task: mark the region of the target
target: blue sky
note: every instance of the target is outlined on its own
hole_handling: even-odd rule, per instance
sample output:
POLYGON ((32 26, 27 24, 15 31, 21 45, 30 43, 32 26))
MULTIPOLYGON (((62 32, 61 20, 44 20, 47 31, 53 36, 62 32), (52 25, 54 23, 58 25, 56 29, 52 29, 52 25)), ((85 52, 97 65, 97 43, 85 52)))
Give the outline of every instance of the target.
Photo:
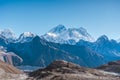
POLYGON ((94 37, 96 38, 104 34, 105 34, 110 38, 116 39, 120 38, 120 0, 0 0, 0 29, 10 28, 18 35, 23 32, 29 31, 41 35, 45 33, 51 29, 52 28, 60 24, 62 24, 66 26, 67 28, 72 27, 77 27, 75 28, 83 27, 94 37))

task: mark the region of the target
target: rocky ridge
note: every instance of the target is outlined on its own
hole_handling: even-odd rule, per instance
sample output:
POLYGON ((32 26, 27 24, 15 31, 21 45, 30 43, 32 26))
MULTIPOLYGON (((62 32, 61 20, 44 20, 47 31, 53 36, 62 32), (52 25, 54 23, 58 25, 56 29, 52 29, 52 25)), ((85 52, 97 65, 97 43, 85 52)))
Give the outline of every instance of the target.
POLYGON ((29 74, 30 77, 34 77, 32 78, 36 80, 42 79, 40 80, 118 80, 120 79, 119 75, 115 74, 116 73, 111 73, 104 71, 95 69, 85 68, 75 64, 61 60, 56 60, 58 61, 55 61, 45 68, 37 70, 29 74))

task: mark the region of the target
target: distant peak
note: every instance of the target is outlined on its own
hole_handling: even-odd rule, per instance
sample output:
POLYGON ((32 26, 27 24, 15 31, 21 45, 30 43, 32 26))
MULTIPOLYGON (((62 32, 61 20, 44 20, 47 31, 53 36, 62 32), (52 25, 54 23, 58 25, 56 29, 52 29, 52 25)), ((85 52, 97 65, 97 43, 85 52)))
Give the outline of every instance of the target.
POLYGON ((36 35, 37 37, 37 35, 31 32, 25 32, 21 34, 16 42, 22 42, 20 43, 30 42, 36 35))
POLYGON ((80 40, 90 41, 93 42, 94 40, 94 39, 87 31, 87 30, 82 27, 78 28, 67 28, 66 30, 65 26, 61 25, 59 25, 55 27, 48 32, 44 35, 44 38, 48 41, 59 43, 68 43, 70 42, 70 43, 71 44, 79 41, 80 40), (73 42, 71 42, 70 41, 71 41, 73 42))
POLYGON ((106 35, 102 35, 102 36, 98 38, 108 40, 108 37, 106 35))
POLYGON ((50 30, 49 32, 57 33, 61 33, 61 32, 66 30, 66 27, 65 26, 60 24, 61 25, 58 25, 50 30))
POLYGON ((88 32, 87 31, 85 28, 82 27, 78 28, 78 29, 84 32, 88 32))
POLYGON ((81 33, 87 33, 87 30, 85 28, 81 27, 79 28, 68 28, 69 31, 77 31, 81 33))
POLYGON ((108 41, 109 40, 107 36, 105 35, 103 35, 96 40, 98 41, 100 42, 101 41, 108 41))
POLYGON ((34 37, 36 35, 34 33, 30 32, 25 32, 21 34, 21 36, 28 37, 34 37))
POLYGON ((0 30, 0 32, 13 32, 12 29, 2 29, 4 30, 0 30))
POLYGON ((65 26, 61 24, 60 24, 55 27, 57 28, 62 28, 60 29, 65 28, 65 26))
POLYGON ((12 29, 2 29, 4 30, 0 30, 0 35, 1 35, 8 39, 15 39, 16 37, 12 29))

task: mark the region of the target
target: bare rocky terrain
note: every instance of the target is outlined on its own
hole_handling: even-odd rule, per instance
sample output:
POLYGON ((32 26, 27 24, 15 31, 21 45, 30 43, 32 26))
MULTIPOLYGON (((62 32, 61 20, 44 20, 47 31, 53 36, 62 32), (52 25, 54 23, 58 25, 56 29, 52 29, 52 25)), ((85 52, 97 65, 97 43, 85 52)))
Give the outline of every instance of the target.
POLYGON ((41 69, 28 73, 29 76, 23 72, 19 70, 13 66, 4 62, 0 60, 0 80, 120 80, 120 76, 119 71, 116 71, 118 69, 119 70, 119 63, 120 61, 111 62, 96 69, 87 68, 79 66, 80 65, 73 64, 73 63, 61 60, 58 60, 53 62, 45 68, 41 69), (117 69, 116 69, 115 70, 116 66, 118 66, 117 69), (115 65, 115 69, 114 67, 115 65))
POLYGON ((25 75, 24 73, 13 66, 3 62, 4 61, 0 61, 0 80, 25 80, 27 77, 26 73, 25 75))
POLYGON ((25 80, 27 77, 28 76, 21 71, 17 69, 13 66, 3 62, 4 61, 0 61, 0 80, 25 80))
POLYGON ((6 63, 5 63, 3 59, 5 58, 2 56, 2 51, 0 51, 0 80, 25 80, 27 77, 27 75, 26 75, 21 71, 13 66, 12 64, 6 63))
POLYGON ((120 60, 118 61, 114 61, 110 62, 107 64, 101 66, 96 69, 99 69, 111 72, 119 73, 120 75, 120 60))
POLYGON ((48 67, 41 69, 35 71, 30 73, 29 75, 32 79, 33 77, 33 80, 120 80, 120 78, 119 74, 110 72, 108 72, 101 70, 86 68, 80 66, 72 63, 60 60, 59 61, 55 61, 48 66, 48 67))

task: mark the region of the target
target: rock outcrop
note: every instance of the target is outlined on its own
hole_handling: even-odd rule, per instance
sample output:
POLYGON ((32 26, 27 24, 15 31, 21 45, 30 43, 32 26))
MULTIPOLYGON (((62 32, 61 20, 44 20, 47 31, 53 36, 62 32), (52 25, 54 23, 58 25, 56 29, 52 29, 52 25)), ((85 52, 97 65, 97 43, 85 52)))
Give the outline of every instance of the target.
POLYGON ((13 66, 3 62, 3 61, 0 60, 0 69, 4 70, 6 73, 19 74, 20 74, 22 73, 23 72, 13 66))
POLYGON ((33 77, 33 79, 37 80, 41 79, 42 80, 118 80, 120 79, 119 75, 115 74, 117 75, 111 73, 100 70, 87 68, 83 67, 80 66, 72 63, 61 60, 57 61, 55 61, 46 67, 47 68, 40 69, 30 73, 29 76, 32 77, 33 77))
POLYGON ((0 60, 0 80, 25 80, 27 77, 24 73, 13 66, 6 63, 0 60))
MULTIPOLYGON (((15 55, 11 53, 6 53, 5 51, 2 50, 0 50, 0 80, 25 80, 28 77, 23 72, 18 69, 14 67, 12 63, 12 58, 15 55)), ((16 56, 16 55, 15 56, 16 56)))
POLYGON ((111 72, 119 73, 120 75, 120 60, 116 61, 109 62, 108 64, 103 65, 97 68, 100 69, 111 72))

